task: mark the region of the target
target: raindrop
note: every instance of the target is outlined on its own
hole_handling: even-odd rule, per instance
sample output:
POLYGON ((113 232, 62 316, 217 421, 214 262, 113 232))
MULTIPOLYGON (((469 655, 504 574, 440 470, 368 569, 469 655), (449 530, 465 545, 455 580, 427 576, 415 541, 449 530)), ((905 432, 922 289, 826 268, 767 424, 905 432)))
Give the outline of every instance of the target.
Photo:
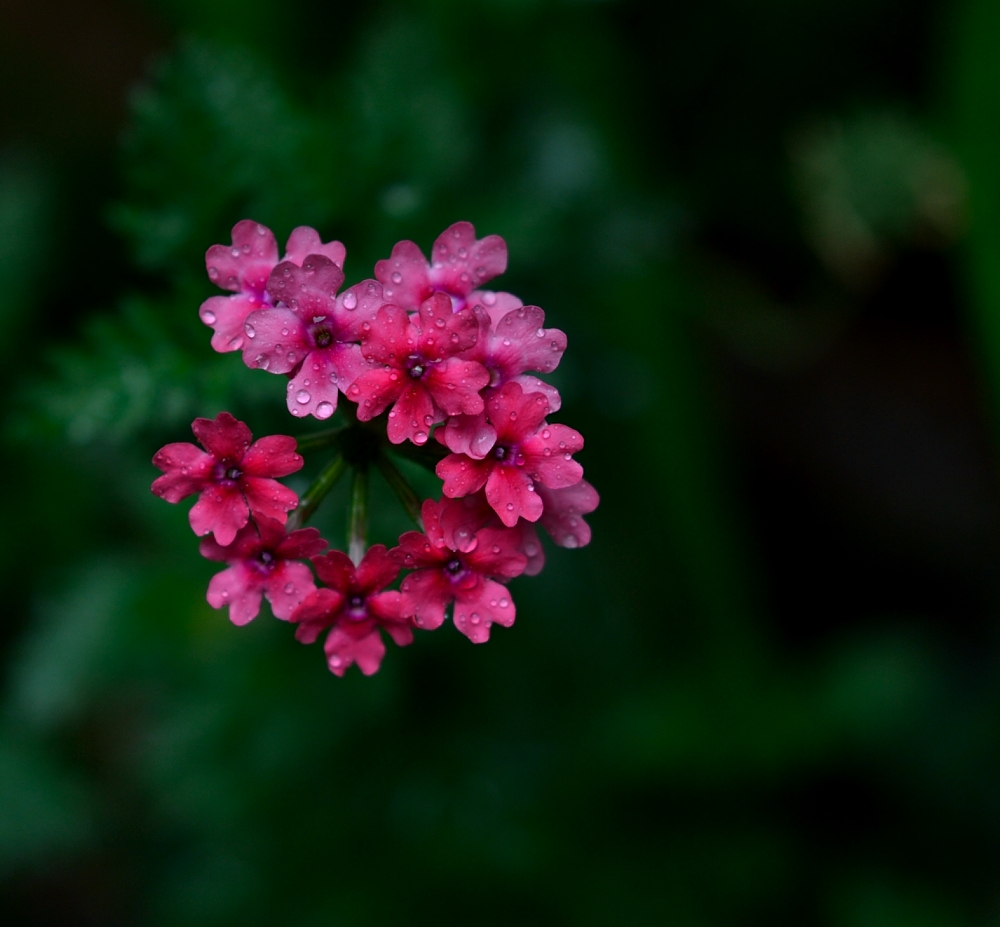
POLYGON ((536 332, 536 336, 542 339, 545 335, 545 330, 542 328, 538 328, 536 332))
POLYGON ((357 305, 357 295, 352 291, 345 293, 343 299, 343 304, 344 308, 351 310, 355 309, 357 305))
POLYGON ((309 392, 305 390, 299 390, 296 396, 296 401, 301 404, 306 404, 310 402, 311 396, 309 392))
MULTIPOLYGON (((485 291, 482 295, 482 299, 483 303, 487 306, 491 306, 495 304, 496 300, 496 294, 491 291, 485 291)), ((477 269, 477 273, 481 273, 480 270, 477 269)))
POLYGON ((253 339, 256 334, 254 326, 249 323, 245 323, 245 331, 248 338, 253 339))
POLYGON ((333 405, 330 402, 324 401, 318 404, 315 413, 315 417, 319 419, 325 419, 330 417, 334 411, 333 405))
POLYGON ((566 537, 563 541, 562 546, 566 548, 572 549, 578 547, 578 539, 574 536, 571 535, 566 537))
POLYGON ((216 314, 210 310, 206 310, 202 315, 202 318, 205 323, 210 326, 214 324, 216 320, 216 314))
POLYGON ((401 284, 403 279, 401 274, 397 271, 391 275, 391 279, 393 283, 398 285, 401 284))
POLYGON ((292 594, 294 591, 294 585, 291 583, 287 583, 284 587, 284 592, 287 594, 292 594))
POLYGON ((470 617, 471 624, 478 625, 481 620, 480 616, 477 612, 473 612, 470 617))
POLYGON ((419 431, 414 434, 414 443, 418 445, 422 445, 426 443, 428 439, 428 436, 425 432, 419 431))
POLYGON ((210 267, 208 271, 210 279, 213 281, 217 280, 218 276, 219 276, 219 272, 217 267, 210 267))
POLYGON ((514 507, 513 503, 507 503, 506 508, 509 511, 513 511, 514 507))
POLYGON ((231 248, 231 253, 232 257, 237 258, 239 257, 241 252, 240 252, 239 248, 235 247, 231 248))
POLYGON ((500 607, 505 608, 509 606, 509 600, 505 598, 501 598, 499 602, 500 607))

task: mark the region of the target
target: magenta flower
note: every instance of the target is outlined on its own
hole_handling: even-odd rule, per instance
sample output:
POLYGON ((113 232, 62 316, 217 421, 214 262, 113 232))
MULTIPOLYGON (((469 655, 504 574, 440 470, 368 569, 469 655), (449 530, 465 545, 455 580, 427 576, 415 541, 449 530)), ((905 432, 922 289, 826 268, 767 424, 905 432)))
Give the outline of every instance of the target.
POLYGON ((583 448, 583 438, 578 432, 564 425, 545 423, 549 408, 545 396, 540 393, 524 393, 520 385, 512 382, 507 384, 487 402, 487 417, 497 434, 495 446, 484 459, 478 460, 464 454, 451 454, 437 464, 436 474, 444 480, 443 494, 453 498, 467 495, 486 485, 486 499, 505 525, 512 528, 521 516, 532 523, 542 516, 543 503, 536 490, 536 483, 554 489, 575 485, 582 477, 583 469, 571 456, 583 448))
POLYGON ((328 585, 309 594, 292 615, 291 621, 298 623, 296 638, 305 644, 313 643, 323 630, 331 629, 325 643, 328 665, 333 673, 340 676, 355 662, 366 676, 378 670, 386 649, 378 629, 384 629, 397 645, 404 646, 412 643, 413 633, 409 619, 402 616, 402 597, 399 591, 381 591, 395 579, 400 568, 389 556, 383 544, 370 547, 356 568, 347 555, 337 549, 313 558, 317 574, 328 585))
POLYGON ((247 524, 251 513, 285 523, 288 512, 299 504, 296 493, 274 480, 300 470, 303 465, 303 458, 296 453, 296 440, 287 436, 267 436, 251 444, 252 434, 247 426, 227 412, 221 412, 215 419, 197 418, 191 427, 205 451, 190 443, 174 443, 161 448, 153 457, 153 464, 165 473, 152 483, 151 492, 173 504, 195 493, 202 494, 189 513, 190 526, 198 536, 213 533, 216 541, 223 546, 230 544, 238 531, 247 524))
POLYGON ((389 440, 396 445, 407 439, 418 445, 426 443, 432 426, 450 414, 479 414, 485 406, 479 392, 489 382, 489 374, 481 364, 454 356, 474 345, 479 325, 472 310, 467 308, 453 314, 448 296, 437 292, 421 304, 414 320, 400 306, 388 305, 380 308, 373 322, 361 324, 362 351, 365 357, 382 366, 363 372, 347 391, 348 397, 358 403, 358 419, 365 422, 378 415, 392 402, 387 428, 389 440))
POLYGON ((449 500, 438 502, 426 500, 421 511, 427 534, 408 532, 400 536, 400 546, 389 552, 404 568, 415 570, 402 581, 403 615, 412 616, 417 627, 433 629, 443 624, 446 606, 454 602, 453 624, 475 644, 487 641, 491 624, 510 626, 515 620, 515 608, 506 587, 493 578, 511 579, 524 571, 527 559, 517 548, 517 536, 505 528, 481 528, 457 547, 453 525, 463 523, 468 514, 460 511, 449 531, 449 516, 460 503, 449 500))
POLYGON ((567 548, 585 547, 591 541, 591 529, 581 516, 594 511, 599 503, 599 495, 592 485, 581 479, 576 485, 558 489, 550 489, 541 484, 536 488, 545 508, 540 521, 557 545, 567 548))
POLYGON ((310 569, 304 564, 295 561, 316 555, 328 545, 315 528, 299 529, 287 535, 283 524, 265 517, 260 517, 240 530, 232 544, 224 547, 208 537, 201 541, 200 553, 208 559, 226 562, 229 568, 215 575, 208 586, 207 600, 212 607, 218 609, 228 605, 231 622, 243 626, 258 615, 262 595, 266 596, 276 617, 288 620, 303 600, 316 589, 310 569))
MULTIPOLYGON (((495 322, 489 307, 478 303, 474 308, 479 324, 479 333, 476 344, 461 356, 481 363, 491 374, 486 398, 509 382, 519 383, 525 393, 539 392, 546 396, 550 411, 556 411, 562 406, 558 390, 536 377, 526 375, 525 370, 549 373, 557 367, 566 348, 567 338, 561 330, 544 328, 544 311, 537 307, 521 305, 518 299, 507 294, 498 294, 507 298, 501 302, 508 310, 495 322)), ((485 457, 496 443, 496 430, 483 413, 478 416, 454 416, 448 419, 446 427, 440 431, 439 440, 452 451, 478 459, 485 457)), ((492 307, 498 306, 497 294, 482 293, 473 296, 490 300, 492 307)))
POLYGON ((358 344, 362 323, 371 320, 383 302, 380 284, 373 280, 364 281, 336 295, 344 279, 342 268, 321 255, 309 255, 300 267, 290 261, 282 262, 271 272, 267 291, 278 305, 253 311, 246 318, 243 356, 246 365, 278 374, 295 373, 287 385, 287 408, 298 418, 310 414, 319 419, 328 419, 336 409, 339 391, 345 390, 361 372, 369 368, 358 344))
POLYGON ((395 244, 390 258, 377 262, 374 275, 383 285, 386 299, 408 311, 414 311, 432 294, 442 292, 450 297, 455 312, 467 307, 469 293, 487 281, 503 273, 507 264, 507 249, 504 240, 495 234, 476 240, 474 226, 468 222, 458 222, 446 229, 434 243, 431 264, 427 261, 419 247, 412 241, 402 241, 395 244))
MULTIPOLYGON (((214 329, 211 345, 217 352, 241 351, 245 343, 244 321, 252 311, 273 305, 266 288, 270 273, 278 262, 277 240, 269 229, 251 220, 242 220, 232 229, 232 246, 214 245, 206 252, 206 265, 209 278, 221 288, 232 291, 235 295, 210 297, 200 306, 199 314, 203 322, 214 329)), ((346 253, 344 246, 338 241, 323 244, 318 233, 310 227, 299 227, 292 231, 287 243, 285 260, 300 265, 309 254, 320 254, 342 267, 346 253)))

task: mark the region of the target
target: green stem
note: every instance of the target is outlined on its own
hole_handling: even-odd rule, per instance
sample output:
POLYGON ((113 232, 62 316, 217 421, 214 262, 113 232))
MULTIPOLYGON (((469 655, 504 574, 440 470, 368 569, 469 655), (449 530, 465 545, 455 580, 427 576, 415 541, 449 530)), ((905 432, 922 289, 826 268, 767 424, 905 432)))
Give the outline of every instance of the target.
POLYGON ((442 446, 435 441, 431 441, 421 446, 406 441, 401 444, 392 446, 393 452, 417 463, 429 470, 434 471, 438 462, 450 453, 448 449, 442 446))
POLYGON ((287 531, 291 531, 305 524, 325 497, 341 477, 347 468, 347 464, 343 456, 338 453, 324 468, 302 496, 298 507, 289 515, 287 531))
POLYGON ((354 471, 348 519, 348 554, 355 565, 359 564, 367 548, 368 482, 368 471, 366 467, 356 467, 354 471))
POLYGON ((345 425, 339 425, 327 430, 305 435, 296 438, 297 449, 298 453, 309 452, 337 445, 340 441, 345 429, 345 425))
POLYGON ((415 523, 420 531, 424 530, 421 515, 421 501, 403 474, 383 450, 378 457, 376 462, 383 477, 393 490, 409 516, 415 523))

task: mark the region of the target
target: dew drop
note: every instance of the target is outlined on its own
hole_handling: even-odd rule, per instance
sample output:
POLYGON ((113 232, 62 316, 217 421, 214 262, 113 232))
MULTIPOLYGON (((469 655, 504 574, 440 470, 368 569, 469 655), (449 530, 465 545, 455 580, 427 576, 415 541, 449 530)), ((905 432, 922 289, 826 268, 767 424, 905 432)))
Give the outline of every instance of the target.
POLYGON ((253 339, 256 334, 254 326, 247 322, 244 327, 246 334, 248 338, 253 339))
POLYGON ((205 323, 210 326, 214 324, 216 320, 216 314, 210 310, 206 310, 202 315, 202 318, 205 323))
POLYGON ((545 335, 545 330, 542 328, 538 328, 536 332, 536 336, 542 339, 545 335))
POLYGON ((391 279, 393 283, 398 285, 402 283, 403 278, 401 274, 397 271, 391 275, 391 279))
POLYGON ((318 404, 315 413, 315 417, 319 419, 325 419, 330 417, 334 411, 333 405, 330 402, 324 401, 318 404))
POLYGON ((345 293, 343 299, 343 304, 344 308, 351 310, 355 309, 357 305, 357 295, 352 291, 345 293))
POLYGON ((428 436, 425 432, 419 431, 414 434, 414 443, 418 445, 422 445, 426 443, 428 439, 428 436))
POLYGON ((514 507, 513 503, 507 503, 506 508, 509 511, 513 511, 514 507))
POLYGON ((493 554, 499 554, 501 550, 500 546, 498 545, 493 545, 492 550, 493 554))
POLYGON ((284 585, 284 592, 287 594, 292 594, 294 591, 294 586, 291 582, 284 585))
POLYGON ((240 255, 240 249, 234 246, 231 250, 231 256, 237 259, 240 255))
POLYGON ((219 275, 218 267, 210 267, 208 270, 209 278, 213 281, 217 280, 219 275))
POLYGON ((506 608, 510 605, 509 600, 505 598, 501 598, 499 602, 500 607, 505 608, 506 608))
POLYGON ((304 390, 299 390, 296 396, 296 401, 301 404, 307 404, 311 399, 311 395, 308 391, 304 390))
POLYGON ((578 539, 574 536, 570 535, 565 538, 562 543, 563 547, 571 549, 578 547, 578 539))
POLYGON ((478 625, 481 620, 480 616, 477 612, 473 612, 470 617, 471 624, 478 625))

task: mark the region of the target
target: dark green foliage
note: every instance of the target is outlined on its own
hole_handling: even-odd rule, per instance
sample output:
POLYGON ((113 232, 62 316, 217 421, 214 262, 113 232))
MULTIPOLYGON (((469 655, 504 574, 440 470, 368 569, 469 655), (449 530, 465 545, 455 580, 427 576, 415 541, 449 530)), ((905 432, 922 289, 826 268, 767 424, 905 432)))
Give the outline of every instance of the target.
MULTIPOLYGON (((774 463, 738 412, 744 384, 793 393, 832 364, 907 254, 949 262, 968 228, 982 353, 995 364, 996 140, 980 117, 995 92, 995 25, 974 1, 951 64, 964 150, 938 137, 930 35, 943 4, 661 4, 554 1, 369 3, 336 10, 302 1, 202 4, 176 0, 159 8, 176 41, 133 94, 117 189, 105 213, 131 257, 63 279, 45 238, 67 241, 44 168, 0 152, 0 318, 11 408, 3 436, 8 549, 0 569, 9 598, 0 734, 0 876, 19 924, 45 923, 56 896, 63 923, 180 925, 559 924, 823 924, 862 927, 986 924, 996 911, 998 709, 994 529, 930 554, 913 520, 830 500, 828 522, 888 572, 903 560, 972 592, 947 604, 859 595, 835 622, 821 618, 839 582, 808 590, 774 548, 821 561, 829 549, 767 546, 778 517, 753 474, 772 465, 780 483, 795 464, 774 463), (513 583, 518 623, 475 648, 448 626, 388 655, 376 677, 333 678, 318 647, 304 648, 268 613, 238 630, 203 599, 214 565, 200 559, 185 511, 150 496, 151 454, 165 442, 190 440, 190 419, 229 409, 260 435, 323 429, 286 414, 283 381, 213 351, 196 309, 214 290, 205 277, 203 252, 247 216, 271 226, 281 241, 301 223, 347 244, 347 281, 362 280, 400 237, 429 249, 435 235, 458 218, 508 240, 511 270, 497 285, 543 307, 571 344, 556 380, 566 402, 556 419, 580 428, 589 443, 580 458, 603 497, 586 550, 549 549, 545 572, 513 583), (967 225, 965 179, 987 204, 967 225), (901 21, 924 31, 893 45, 901 21)), ((410 524, 382 477, 372 473, 371 540, 389 543, 410 524)), ((348 480, 320 508, 314 523, 342 546, 348 480)), ((808 407, 803 448, 830 422, 821 403, 808 407)), ((319 450, 290 484, 301 492, 327 460, 319 450)), ((435 485, 403 458, 397 464, 426 493, 435 485)), ((759 431, 791 428, 780 416, 759 431)))

